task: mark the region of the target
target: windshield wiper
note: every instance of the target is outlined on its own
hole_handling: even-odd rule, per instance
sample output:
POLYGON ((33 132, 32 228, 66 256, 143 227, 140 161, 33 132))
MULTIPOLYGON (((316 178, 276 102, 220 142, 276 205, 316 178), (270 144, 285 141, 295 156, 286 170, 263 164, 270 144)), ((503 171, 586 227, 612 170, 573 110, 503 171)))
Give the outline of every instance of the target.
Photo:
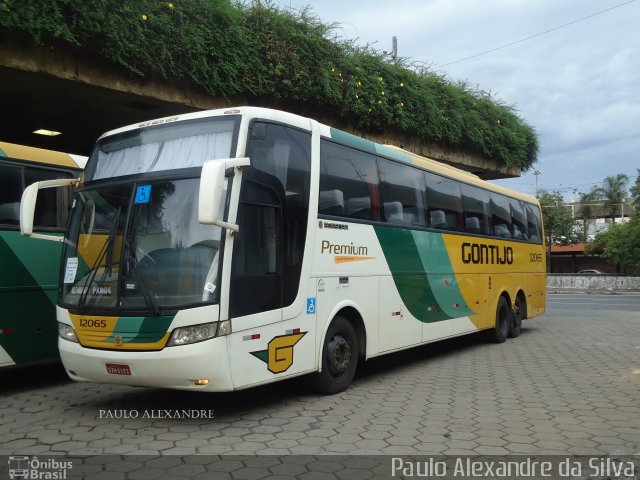
MULTIPOLYGON (((108 245, 106 262, 105 269, 105 276, 110 274, 112 270, 114 264, 113 259, 113 253, 115 244, 115 240, 117 232, 119 220, 122 208, 123 207, 119 206, 116 213, 113 226, 110 232, 107 242, 108 245)), ((117 261, 116 264, 120 264, 117 261)))
POLYGON ((78 310, 83 311, 85 307, 85 303, 87 298, 90 286, 95 278, 98 269, 107 252, 108 240, 104 244, 98 256, 90 269, 86 278, 85 284, 82 289, 78 303, 78 310))
MULTIPOLYGON (((136 244, 135 239, 132 233, 129 233, 126 240, 125 245, 126 258, 124 264, 124 268, 122 273, 122 277, 126 285, 126 278, 131 270, 133 273, 139 286, 145 302, 155 315, 160 315, 161 311, 157 303, 150 292, 142 274, 138 272, 136 254, 136 244)), ((137 209, 135 209, 132 215, 131 223, 132 227, 137 216, 137 209)))
POLYGON ((83 311, 85 307, 90 288, 94 281, 98 270, 102 264, 102 262, 106 256, 107 260, 102 278, 103 280, 111 271, 113 264, 112 260, 118 224, 122 207, 120 205, 115 216, 113 226, 96 260, 89 271, 87 279, 81 293, 78 304, 79 311, 83 311))

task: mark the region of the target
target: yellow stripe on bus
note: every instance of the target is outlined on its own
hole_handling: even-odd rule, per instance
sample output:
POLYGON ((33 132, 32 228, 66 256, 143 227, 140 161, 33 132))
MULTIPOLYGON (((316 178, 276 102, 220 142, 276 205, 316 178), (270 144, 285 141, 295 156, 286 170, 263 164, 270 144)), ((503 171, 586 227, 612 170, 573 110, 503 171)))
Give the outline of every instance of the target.
POLYGON ((73 158, 68 154, 61 152, 20 145, 4 142, 0 142, 0 151, 4 152, 4 156, 16 159, 43 163, 74 168, 79 168, 79 166, 73 158))

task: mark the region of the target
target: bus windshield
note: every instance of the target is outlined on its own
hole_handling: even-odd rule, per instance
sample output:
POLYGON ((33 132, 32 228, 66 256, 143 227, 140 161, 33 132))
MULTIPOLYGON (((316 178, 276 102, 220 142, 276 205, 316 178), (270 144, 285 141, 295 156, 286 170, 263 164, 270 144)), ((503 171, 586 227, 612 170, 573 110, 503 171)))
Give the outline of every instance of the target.
POLYGON ((239 119, 238 115, 229 117, 201 119, 176 123, 164 123, 160 125, 146 127, 128 131, 101 139, 97 144, 88 161, 85 176, 86 181, 99 180, 121 176, 197 167, 201 167, 207 159, 230 158, 239 119))
POLYGON ((61 303, 78 312, 89 310, 142 310, 158 314, 161 310, 218 302, 218 267, 221 263, 220 247, 221 227, 199 224, 197 215, 199 186, 199 178, 185 178, 171 181, 160 180, 80 190, 76 194, 63 256, 61 303))
POLYGON ((170 118, 102 138, 97 144, 89 159, 85 173, 86 187, 76 192, 63 254, 60 303, 77 312, 96 310, 104 312, 142 311, 157 314, 162 311, 218 302, 218 271, 221 264, 220 251, 221 228, 211 225, 203 225, 198 222, 199 168, 208 160, 230 158, 234 150, 240 117, 236 115, 175 122, 170 118))

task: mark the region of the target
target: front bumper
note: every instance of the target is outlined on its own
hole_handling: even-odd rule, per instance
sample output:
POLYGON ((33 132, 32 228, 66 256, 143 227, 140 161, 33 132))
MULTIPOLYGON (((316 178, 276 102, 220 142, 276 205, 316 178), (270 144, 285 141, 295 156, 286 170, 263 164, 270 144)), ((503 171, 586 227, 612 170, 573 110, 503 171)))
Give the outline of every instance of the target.
POLYGON ((193 344, 171 347, 166 347, 159 351, 117 351, 86 348, 77 343, 59 338, 59 349, 63 364, 70 378, 76 381, 164 388, 188 390, 216 391, 218 392, 234 390, 230 372, 227 337, 219 337, 193 344), (109 373, 106 364, 128 365, 132 375, 124 375, 109 373), (195 380, 208 380, 208 385, 196 385, 195 380))

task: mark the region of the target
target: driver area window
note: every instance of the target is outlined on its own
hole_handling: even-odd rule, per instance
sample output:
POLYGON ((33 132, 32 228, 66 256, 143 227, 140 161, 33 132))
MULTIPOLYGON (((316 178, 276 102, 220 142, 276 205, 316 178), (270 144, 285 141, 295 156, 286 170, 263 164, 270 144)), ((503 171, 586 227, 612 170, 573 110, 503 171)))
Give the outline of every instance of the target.
MULTIPOLYGON (((238 221, 239 231, 234 242, 233 264, 231 284, 230 315, 236 317, 277 309, 283 306, 283 264, 282 254, 283 248, 281 199, 274 189, 250 178, 252 174, 248 172, 243 189, 238 221)), ((254 171, 253 174, 263 178, 263 173, 254 171)))

